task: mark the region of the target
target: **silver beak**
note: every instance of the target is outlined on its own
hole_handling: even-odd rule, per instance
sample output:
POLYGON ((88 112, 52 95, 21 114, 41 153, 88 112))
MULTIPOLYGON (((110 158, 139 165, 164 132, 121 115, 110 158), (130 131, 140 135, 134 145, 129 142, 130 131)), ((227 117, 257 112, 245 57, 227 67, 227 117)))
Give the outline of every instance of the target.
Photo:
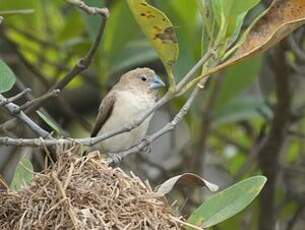
POLYGON ((158 75, 155 75, 155 76, 151 82, 150 84, 150 88, 153 89, 157 89, 163 87, 167 86, 166 85, 161 79, 158 75))

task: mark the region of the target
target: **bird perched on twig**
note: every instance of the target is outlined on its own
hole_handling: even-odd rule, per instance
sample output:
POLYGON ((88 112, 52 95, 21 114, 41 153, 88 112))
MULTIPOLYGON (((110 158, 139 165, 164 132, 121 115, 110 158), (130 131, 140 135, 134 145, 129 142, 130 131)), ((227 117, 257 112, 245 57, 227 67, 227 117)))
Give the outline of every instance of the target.
MULTIPOLYGON (((107 133, 125 126, 129 123, 133 123, 136 119, 142 116, 155 105, 158 97, 158 92, 159 88, 164 87, 165 83, 160 78, 154 71, 148 68, 137 68, 122 75, 119 81, 109 92, 102 101, 99 109, 96 121, 91 136, 93 137, 107 133)), ((153 115, 152 114, 139 126, 132 130, 115 136, 105 140, 98 144, 99 148, 106 152, 115 153, 129 149, 139 143, 145 136, 151 119, 153 115)))

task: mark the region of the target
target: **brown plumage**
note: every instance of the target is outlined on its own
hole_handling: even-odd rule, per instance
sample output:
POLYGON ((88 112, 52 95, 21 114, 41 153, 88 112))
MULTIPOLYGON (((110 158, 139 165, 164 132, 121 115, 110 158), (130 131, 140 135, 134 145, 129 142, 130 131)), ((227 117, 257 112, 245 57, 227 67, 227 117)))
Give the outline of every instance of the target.
MULTIPOLYGON (((155 73, 154 71, 148 68, 139 68, 128 72, 121 77, 119 81, 109 92, 102 101, 99 109, 95 125, 92 132, 92 137, 116 130, 122 127, 128 123, 132 123, 135 119, 144 114, 148 110, 153 107, 156 102, 159 88, 165 85, 155 73)), ((138 127, 130 131, 110 138, 100 143, 98 147, 107 152, 118 152, 123 151, 139 143, 145 136, 152 114, 138 127)))

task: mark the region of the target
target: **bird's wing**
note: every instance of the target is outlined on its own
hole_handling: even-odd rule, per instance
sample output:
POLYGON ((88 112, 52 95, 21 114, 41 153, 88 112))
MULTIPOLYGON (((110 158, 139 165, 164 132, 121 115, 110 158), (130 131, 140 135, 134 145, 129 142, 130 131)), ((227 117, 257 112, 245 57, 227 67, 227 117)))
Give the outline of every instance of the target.
POLYGON ((116 98, 114 93, 110 93, 103 99, 99 108, 99 109, 95 125, 91 134, 91 137, 95 137, 106 122, 110 116, 113 110, 116 98))

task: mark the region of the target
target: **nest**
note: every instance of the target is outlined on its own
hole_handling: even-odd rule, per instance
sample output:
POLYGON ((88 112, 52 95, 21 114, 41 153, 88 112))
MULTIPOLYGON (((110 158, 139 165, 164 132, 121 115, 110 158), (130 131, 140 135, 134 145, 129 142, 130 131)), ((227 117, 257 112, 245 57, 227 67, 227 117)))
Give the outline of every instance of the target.
POLYGON ((71 152, 63 154, 57 162, 52 168, 47 170, 42 174, 35 174, 32 183, 19 192, 5 191, 0 193, 0 229, 4 230, 9 229, 113 229, 182 229, 181 220, 173 215, 171 208, 167 203, 164 197, 154 192, 148 184, 144 182, 134 175, 129 176, 120 169, 108 167, 95 153, 81 158, 72 156, 71 152))

